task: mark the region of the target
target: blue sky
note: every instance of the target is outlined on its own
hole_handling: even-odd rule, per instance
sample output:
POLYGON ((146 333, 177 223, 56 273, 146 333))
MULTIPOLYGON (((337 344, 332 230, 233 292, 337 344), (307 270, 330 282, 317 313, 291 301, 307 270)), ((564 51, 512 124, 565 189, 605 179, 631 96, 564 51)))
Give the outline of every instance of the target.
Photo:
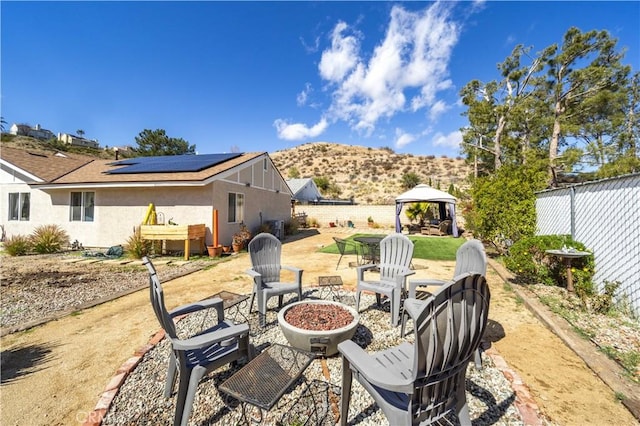
POLYGON ((567 28, 607 30, 627 52, 624 60, 636 73, 640 68, 640 2, 525 2, 521 1, 451 2, 64 2, 1 1, 1 114, 7 123, 39 124, 55 133, 73 133, 82 128, 87 138, 98 140, 102 146, 135 146, 135 138, 143 129, 165 129, 169 136, 182 138, 197 146, 198 153, 277 151, 308 142, 323 141, 375 147, 390 147, 400 153, 458 156, 459 128, 466 124, 457 93, 471 79, 487 81, 499 78, 496 65, 504 60, 518 43, 533 47, 535 53, 554 43, 560 44, 567 28))

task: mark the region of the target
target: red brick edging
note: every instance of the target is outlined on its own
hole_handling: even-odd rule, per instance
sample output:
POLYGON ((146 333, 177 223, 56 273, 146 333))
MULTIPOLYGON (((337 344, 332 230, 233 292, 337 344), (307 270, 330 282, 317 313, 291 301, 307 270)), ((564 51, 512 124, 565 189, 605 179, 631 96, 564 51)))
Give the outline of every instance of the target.
POLYGON ((501 371, 505 378, 509 381, 516 396, 514 403, 521 416, 523 422, 525 426, 542 426, 544 423, 540 416, 540 411, 538 406, 534 399, 531 395, 527 386, 516 372, 510 368, 502 356, 493 348, 489 348, 485 352, 492 360, 496 368, 501 371))
POLYGON ((126 378, 141 361, 143 356, 160 342, 165 336, 164 330, 160 330, 152 337, 148 343, 135 351, 133 356, 126 361, 121 367, 117 369, 115 374, 105 388, 93 411, 89 413, 83 423, 83 426, 100 426, 120 387, 124 382, 126 378))

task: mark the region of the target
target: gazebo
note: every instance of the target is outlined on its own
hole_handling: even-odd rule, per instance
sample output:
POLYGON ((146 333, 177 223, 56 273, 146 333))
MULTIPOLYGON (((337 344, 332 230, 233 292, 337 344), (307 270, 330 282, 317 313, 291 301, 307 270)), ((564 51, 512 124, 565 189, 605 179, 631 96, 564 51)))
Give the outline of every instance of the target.
POLYGON ((410 190, 400 195, 395 199, 396 205, 396 232, 401 232, 402 227, 400 220, 400 214, 405 203, 422 202, 438 203, 441 217, 445 217, 448 207, 448 212, 452 220, 452 233, 454 237, 458 237, 458 231, 455 218, 455 206, 457 199, 448 193, 431 187, 425 184, 419 184, 410 190))

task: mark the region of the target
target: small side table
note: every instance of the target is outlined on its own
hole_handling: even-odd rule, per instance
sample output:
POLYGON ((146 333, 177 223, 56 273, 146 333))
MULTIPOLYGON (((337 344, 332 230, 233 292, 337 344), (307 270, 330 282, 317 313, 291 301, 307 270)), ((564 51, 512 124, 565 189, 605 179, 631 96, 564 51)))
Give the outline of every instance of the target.
POLYGON ((325 291, 327 294, 327 296, 331 296, 334 301, 339 300, 340 296, 339 292, 343 285, 342 277, 338 275, 332 276, 318 276, 318 285, 321 289, 320 298, 325 299, 325 291))
POLYGON ((571 268, 571 263, 572 259, 581 258, 592 254, 588 252, 578 251, 552 250, 546 250, 545 253, 556 256, 561 258, 565 264, 567 277, 567 292, 574 292, 572 273, 571 268))
MULTIPOLYGON (((272 344, 261 353, 219 386, 219 390, 244 403, 250 404, 260 409, 260 421, 263 420, 262 410, 268 411, 273 407, 292 384, 296 381, 315 358, 314 354, 291 347, 278 344, 272 344)), ((242 410, 243 416, 247 421, 243 404, 242 410)))

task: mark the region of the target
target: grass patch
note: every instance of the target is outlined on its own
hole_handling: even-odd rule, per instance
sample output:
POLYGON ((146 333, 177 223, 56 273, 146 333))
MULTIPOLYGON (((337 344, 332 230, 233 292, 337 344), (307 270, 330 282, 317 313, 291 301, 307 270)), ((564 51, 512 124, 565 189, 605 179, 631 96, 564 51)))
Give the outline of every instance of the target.
MULTIPOLYGON (((466 241, 464 238, 444 237, 435 238, 421 237, 415 237, 409 236, 409 238, 414 244, 414 252, 413 259, 438 260, 455 260, 457 249, 466 241)), ((323 253, 339 254, 337 246, 335 243, 319 250, 323 253)), ((378 234, 354 234, 344 239, 360 244, 355 241, 353 241, 354 237, 371 236, 386 236, 378 234)))

